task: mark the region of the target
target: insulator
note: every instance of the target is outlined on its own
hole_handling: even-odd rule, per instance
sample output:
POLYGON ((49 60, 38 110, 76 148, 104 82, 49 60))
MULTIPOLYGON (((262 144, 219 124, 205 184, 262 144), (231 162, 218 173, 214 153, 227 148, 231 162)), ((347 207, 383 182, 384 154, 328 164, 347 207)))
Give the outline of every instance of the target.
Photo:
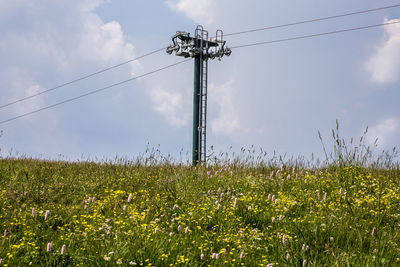
POLYGON ((224 53, 226 56, 230 56, 232 52, 233 51, 229 48, 226 48, 224 52, 224 53))

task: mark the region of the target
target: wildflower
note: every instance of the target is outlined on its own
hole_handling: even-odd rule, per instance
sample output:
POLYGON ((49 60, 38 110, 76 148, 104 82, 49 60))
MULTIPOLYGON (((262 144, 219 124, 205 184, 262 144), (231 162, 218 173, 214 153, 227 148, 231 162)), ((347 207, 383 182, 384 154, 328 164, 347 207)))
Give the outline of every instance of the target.
POLYGON ((170 231, 169 236, 172 237, 173 233, 171 232, 170 231))
POLYGON ((178 209, 180 207, 176 204, 174 204, 173 209, 174 210, 178 209))
POLYGON ((211 173, 211 171, 208 171, 207 174, 209 177, 211 173))
POLYGON ((302 245, 302 250, 305 251, 307 251, 309 248, 309 246, 305 244, 302 245))
POLYGON ((185 233, 186 235, 189 231, 189 227, 186 227, 185 229, 185 233))
POLYGON ((268 201, 271 200, 271 194, 268 194, 268 201))
POLYGON ((286 258, 287 261, 289 261, 290 257, 290 255, 291 254, 287 253, 286 258))
POLYGON ((302 265, 302 267, 305 267, 307 263, 307 262, 304 258, 302 265))
POLYGON ((344 189, 340 188, 339 193, 339 195, 342 195, 343 194, 343 190, 344 189))
POLYGON ((272 217, 272 224, 275 220, 275 217, 272 217))
POLYGON ((248 210, 250 211, 251 210, 251 206, 248 206, 248 210))
POLYGON ((4 233, 4 238, 7 237, 8 232, 7 231, 5 228, 4 233))
POLYGON ((32 208, 32 217, 35 217, 36 214, 35 209, 36 208, 32 208))
POLYGON ((92 203, 95 203, 96 199, 96 197, 93 197, 92 199, 92 203))
POLYGON ((272 195, 271 201, 274 201, 275 199, 275 195, 272 195))
POLYGON ((122 264, 122 260, 120 259, 119 258, 116 262, 117 265, 121 265, 122 264))
POLYGON ((158 230, 157 226, 154 231, 155 234, 157 234, 158 230))
POLYGON ((3 260, 4 259, 0 258, 0 264, 2 264, 3 260))
POLYGON ((283 218, 283 215, 280 215, 279 218, 280 222, 283 218))
POLYGON ((371 236, 374 237, 376 229, 374 226, 372 229, 371 236))
POLYGON ((169 244, 172 240, 170 239, 168 240, 169 244))
POLYGON ((323 202, 324 201, 326 201, 327 197, 327 192, 324 192, 323 202))
POLYGON ((181 230, 181 225, 180 226, 179 224, 177 229, 179 233, 181 230))
POLYGON ((240 254, 239 258, 242 259, 244 257, 244 253, 243 250, 240 254))
POLYGON ((217 255, 215 255, 215 259, 219 259, 219 254, 218 253, 214 253, 217 255))
POLYGON ((111 257, 105 256, 104 257, 105 262, 106 261, 110 261, 111 257))
POLYGON ((126 210, 126 205, 124 205, 123 208, 123 210, 126 210))
POLYGON ((282 244, 285 245, 286 245, 287 240, 286 239, 286 235, 283 235, 282 238, 282 244))
POLYGON ((50 252, 52 247, 52 242, 49 242, 47 245, 47 252, 50 252))
POLYGON ((64 255, 66 251, 66 245, 64 244, 61 249, 61 255, 64 255))
POLYGON ((233 208, 236 208, 237 202, 237 198, 235 198, 234 201, 233 208))
POLYGON ((212 255, 212 259, 216 259, 216 255, 218 254, 214 253, 212 255))
POLYGON ((204 258, 204 254, 201 254, 200 257, 201 260, 205 259, 204 258))
POLYGON ((132 194, 129 194, 127 201, 129 203, 130 203, 132 198, 132 194))
POLYGON ((132 265, 137 265, 137 263, 132 261, 130 261, 129 264, 132 265))
POLYGON ((218 202, 217 210, 221 209, 220 208, 220 204, 218 202))
POLYGON ((50 213, 50 211, 48 210, 46 210, 45 215, 45 220, 48 220, 50 213))
POLYGON ((278 199, 275 199, 274 203, 275 203, 276 206, 278 202, 278 199))

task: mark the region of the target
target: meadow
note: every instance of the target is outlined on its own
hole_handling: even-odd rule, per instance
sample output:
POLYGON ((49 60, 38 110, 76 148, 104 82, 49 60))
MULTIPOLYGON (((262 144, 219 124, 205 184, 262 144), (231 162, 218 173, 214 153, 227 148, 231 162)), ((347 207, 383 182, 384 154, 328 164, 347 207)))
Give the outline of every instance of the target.
POLYGON ((223 266, 400 266, 400 171, 398 163, 374 164, 360 164, 353 155, 352 161, 337 156, 333 162, 311 166, 297 161, 282 162, 281 160, 262 162, 256 159, 241 161, 216 161, 205 166, 194 167, 183 163, 155 162, 148 158, 132 162, 122 160, 110 162, 70 162, 7 158, 0 158, 0 229, 2 233, 0 251, 1 266, 223 266))

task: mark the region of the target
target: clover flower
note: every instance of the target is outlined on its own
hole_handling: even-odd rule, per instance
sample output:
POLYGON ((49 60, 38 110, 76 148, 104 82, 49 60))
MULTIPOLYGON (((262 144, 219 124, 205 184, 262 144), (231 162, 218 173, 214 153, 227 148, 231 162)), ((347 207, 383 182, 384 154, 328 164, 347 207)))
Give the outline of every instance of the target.
POLYGON ((48 220, 50 213, 50 211, 48 210, 46 210, 45 215, 45 220, 48 220))
POLYGON ((61 249, 61 255, 64 255, 66 251, 66 246, 64 243, 61 249))

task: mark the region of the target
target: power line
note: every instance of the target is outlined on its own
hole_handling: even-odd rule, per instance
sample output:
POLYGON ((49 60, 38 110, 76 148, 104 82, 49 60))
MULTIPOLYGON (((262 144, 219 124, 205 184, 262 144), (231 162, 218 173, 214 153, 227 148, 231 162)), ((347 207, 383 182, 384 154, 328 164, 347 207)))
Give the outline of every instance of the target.
POLYGON ((267 41, 241 45, 230 47, 232 49, 262 45, 268 44, 277 43, 295 40, 310 38, 327 35, 337 34, 340 33, 354 31, 368 29, 378 27, 400 23, 400 19, 399 21, 385 23, 366 26, 346 29, 333 31, 314 34, 301 36, 294 37, 282 39, 267 41))
POLYGON ((42 91, 28 96, 8 103, 1 106, 0 105, 0 109, 10 106, 15 104, 32 98, 43 94, 66 86, 77 82, 91 77, 105 72, 121 66, 140 59, 151 55, 166 49, 166 47, 165 47, 158 49, 143 55, 112 66, 109 67, 90 74, 86 75, 76 79, 59 85, 42 91))
POLYGON ((292 26, 297 25, 315 22, 333 19, 338 18, 355 15, 379 11, 393 8, 400 7, 400 4, 395 4, 397 5, 394 5, 382 7, 371 9, 359 11, 348 13, 336 15, 325 17, 318 18, 290 23, 272 26, 248 30, 230 33, 223 35, 226 36, 230 36, 261 31, 292 26))
MULTIPOLYGON (((12 105, 32 98, 43 94, 66 86, 77 82, 94 76, 129 63, 151 55, 166 49, 166 46, 138 57, 115 65, 81 77, 76 79, 59 85, 25 97, 8 103, 0 106, 0 109, 7 107, 12 105)), ((273 26, 247 30, 233 33, 225 34, 225 36, 231 36, 260 31, 273 29, 309 23, 326 20, 343 17, 360 14, 372 12, 399 7, 400 7, 400 3, 395 5, 387 6, 371 9, 342 14, 319 18, 301 21, 290 23, 273 26)))
POLYGON ((20 118, 46 110, 66 103, 74 101, 87 96, 95 94, 113 87, 121 85, 136 79, 144 77, 166 69, 170 68, 188 61, 192 59, 187 59, 182 61, 172 64, 166 66, 146 73, 114 84, 98 89, 89 92, 72 98, 67 99, 62 101, 42 108, 25 113, 2 121, 0 121, 0 125, 20 118))

